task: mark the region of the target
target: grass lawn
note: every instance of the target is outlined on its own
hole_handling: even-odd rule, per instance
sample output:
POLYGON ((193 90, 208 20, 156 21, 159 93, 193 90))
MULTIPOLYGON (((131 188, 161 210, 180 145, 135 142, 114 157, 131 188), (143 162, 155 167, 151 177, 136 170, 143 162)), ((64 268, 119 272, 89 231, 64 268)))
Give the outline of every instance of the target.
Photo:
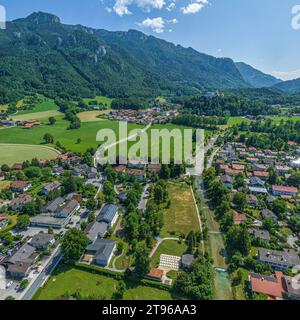
POLYGON ((248 270, 243 268, 239 268, 239 269, 232 273, 231 276, 233 286, 232 287, 233 292, 233 296, 235 300, 246 300, 246 297, 245 290, 249 280, 248 277, 249 276, 249 272, 248 270), (237 277, 240 272, 242 276, 241 283, 235 284, 234 281, 237 277))
POLYGON ((174 237, 173 230, 177 233, 184 233, 186 236, 191 230, 199 231, 199 223, 190 187, 183 183, 169 183, 167 188, 171 202, 170 208, 164 209, 164 225, 161 231, 160 237, 174 237))
MULTIPOLYGON (((108 300, 112 298, 112 296, 119 282, 115 279, 107 276, 62 265, 61 264, 49 279, 47 283, 44 287, 39 289, 34 298, 34 300, 56 300, 65 295, 71 295, 78 291, 80 292, 83 297, 93 296, 97 299, 103 299, 108 300)), ((133 281, 126 281, 127 289, 124 296, 124 299, 129 300, 133 299, 138 300, 144 300, 148 299, 159 300, 171 300, 170 292, 143 285, 139 280, 133 281)))
POLYGON ((186 252, 187 250, 187 246, 184 242, 180 243, 178 241, 170 240, 164 240, 160 245, 151 259, 151 267, 159 267, 160 255, 163 254, 179 256, 180 256, 186 252))
POLYGON ((158 289, 157 288, 140 285, 133 288, 129 288, 125 293, 124 296, 124 300, 172 300, 171 294, 167 291, 158 289))
POLYGON ((103 121, 104 119, 100 117, 110 112, 109 108, 108 110, 98 111, 88 111, 82 112, 77 115, 81 121, 82 122, 88 122, 99 121, 103 121))
POLYGON ((295 121, 300 121, 300 116, 291 116, 293 117, 285 116, 268 116, 268 119, 270 119, 274 122, 279 124, 282 120, 286 121, 289 120, 293 121, 297 122, 295 121))
POLYGON ((51 149, 49 149, 43 146, 27 145, 0 144, 0 164, 4 164, 11 165, 15 163, 21 163, 27 160, 32 160, 33 158, 44 159, 46 160, 55 158, 59 154, 51 149))
MULTIPOLYGON (((90 122, 82 123, 81 128, 74 130, 68 130, 69 122, 65 121, 62 117, 57 117, 55 125, 49 125, 47 124, 38 126, 28 130, 23 129, 19 127, 7 128, 0 131, 0 143, 33 144, 40 145, 43 141, 43 136, 47 133, 52 134, 55 142, 58 141, 69 150, 76 152, 84 152, 91 147, 97 148, 102 143, 97 141, 96 140, 96 134, 101 129, 109 128, 113 130, 118 137, 118 122, 116 121, 105 120, 96 122, 90 122), (81 144, 77 143, 77 138, 81 138, 81 144)), ((136 128, 140 128, 142 127, 134 124, 128 124, 128 131, 136 128)))
POLYGON ((248 119, 241 117, 229 117, 227 125, 229 126, 233 126, 241 124, 243 122, 249 123, 252 122, 248 119))
POLYGON ((101 96, 97 96, 94 98, 84 98, 83 101, 87 104, 91 101, 98 101, 96 102, 101 103, 105 106, 110 107, 112 102, 112 99, 107 97, 101 96))
POLYGON ((48 111, 36 112, 21 114, 20 115, 19 113, 11 118, 14 120, 48 120, 49 117, 58 117, 62 115, 62 113, 56 110, 50 110, 48 111))
MULTIPOLYGON (((11 183, 11 181, 5 180, 4 181, 0 181, 0 191, 1 191, 7 188, 11 183)), ((1 159, 1 155, 0 157, 1 159)))
POLYGON ((49 111, 53 111, 58 110, 58 106, 52 100, 49 100, 42 102, 35 105, 32 109, 24 110, 20 110, 18 111, 18 115, 22 115, 34 113, 44 112, 49 111))

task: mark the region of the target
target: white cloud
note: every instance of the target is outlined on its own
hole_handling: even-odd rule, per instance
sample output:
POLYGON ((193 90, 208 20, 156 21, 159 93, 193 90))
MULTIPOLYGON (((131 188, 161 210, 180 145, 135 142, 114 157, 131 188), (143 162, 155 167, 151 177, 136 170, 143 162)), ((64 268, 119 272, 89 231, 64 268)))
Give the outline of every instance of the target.
POLYGON ((174 10, 176 7, 176 6, 175 2, 171 2, 166 8, 166 10, 170 12, 174 10))
POLYGON ((161 17, 157 17, 152 19, 148 18, 142 21, 139 25, 145 27, 153 29, 151 30, 157 33, 161 33, 164 32, 165 24, 165 22, 163 18, 161 17))
MULTIPOLYGON (((150 19, 152 18, 148 18, 144 20, 140 23, 137 23, 139 26, 147 28, 150 28, 153 32, 158 33, 163 33, 166 25, 170 24, 174 24, 178 23, 178 20, 176 18, 169 20, 165 20, 161 17, 150 19)), ((169 32, 171 32, 174 30, 170 29, 169 28, 169 32)))
POLYGON ((113 10, 109 7, 106 7, 105 10, 109 13, 113 12, 111 11, 113 10))
POLYGON ((184 14, 194 14, 200 11, 204 6, 208 4, 208 0, 196 0, 195 2, 191 3, 186 6, 181 8, 181 10, 183 13, 184 14))
POLYGON ((131 12, 128 7, 132 5, 136 5, 144 10, 148 12, 150 12, 152 8, 157 9, 161 9, 165 6, 165 1, 163 0, 116 0, 116 1, 113 8, 116 13, 120 16, 126 15, 130 15, 132 13, 131 12))
POLYGON ((289 71, 291 72, 279 71, 273 71, 272 74, 273 75, 278 78, 286 81, 291 80, 297 79, 300 78, 300 68, 299 70, 289 71))

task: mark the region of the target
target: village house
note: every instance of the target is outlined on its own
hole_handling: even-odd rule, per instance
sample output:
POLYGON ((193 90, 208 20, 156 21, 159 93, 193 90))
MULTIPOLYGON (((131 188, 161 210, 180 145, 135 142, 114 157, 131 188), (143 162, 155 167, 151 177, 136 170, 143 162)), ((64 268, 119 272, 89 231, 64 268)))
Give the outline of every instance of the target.
POLYGON ((59 189, 61 185, 61 183, 57 181, 53 181, 55 182, 47 183, 42 187, 41 192, 42 195, 50 195, 48 194, 54 191, 59 189))
POLYGON ((14 170, 22 170, 23 168, 23 164, 21 163, 16 163, 12 165, 11 169, 14 170))
POLYGON ((248 196, 247 194, 247 199, 248 203, 250 206, 254 206, 254 207, 258 205, 259 203, 258 199, 255 195, 251 194, 249 194, 248 196))
POLYGON ((25 204, 29 203, 34 200, 33 199, 31 196, 26 194, 23 194, 13 199, 12 200, 9 205, 12 211, 21 210, 25 204))
POLYGON ((269 172, 265 171, 254 171, 253 174, 254 177, 257 177, 263 180, 266 180, 269 176, 269 172))
POLYGON ((44 250, 48 248, 49 246, 54 244, 55 243, 55 239, 53 235, 45 233, 39 233, 35 235, 34 235, 31 240, 30 243, 32 246, 38 250, 44 250))
POLYGON ((296 197, 298 193, 298 189, 295 187, 284 186, 272 185, 271 191, 274 196, 280 196, 284 195, 294 197, 296 197))
POLYGON ((135 169, 127 169, 126 172, 129 176, 134 176, 139 181, 143 181, 145 179, 145 175, 144 171, 135 169))
POLYGON ((227 175, 223 175, 220 180, 227 189, 231 189, 233 185, 233 178, 231 176, 227 175))
POLYGON ((84 260, 88 259, 88 261, 93 263, 94 264, 102 267, 106 267, 110 263, 111 259, 113 256, 116 249, 116 242, 112 240, 97 239, 94 243, 90 244, 86 249, 85 257, 84 260))
POLYGON ((33 185, 29 182, 23 181, 17 181, 13 182, 10 186, 10 189, 14 192, 25 192, 33 185))
POLYGON ((235 225, 241 225, 239 224, 247 222, 247 218, 245 214, 238 213, 236 210, 233 210, 233 214, 234 222, 235 225))
POLYGON ((118 218, 118 208, 116 205, 107 203, 101 208, 100 212, 96 219, 97 219, 98 222, 104 222, 108 224, 109 228, 111 228, 116 222, 118 218))
POLYGON ((263 248, 259 248, 258 251, 258 260, 261 262, 266 264, 270 266, 274 269, 277 270, 286 270, 300 264, 300 259, 298 255, 295 250, 289 249, 284 249, 283 251, 267 249, 263 248))
POLYGON ((9 256, 0 263, 6 267, 7 275, 12 278, 16 278, 20 279, 27 276, 29 273, 30 269, 34 263, 37 257, 36 249, 32 246, 26 243, 20 247, 15 249, 11 256, 9 256))
POLYGON ((72 215, 78 210, 80 209, 80 204, 75 200, 71 200, 66 203, 62 205, 57 207, 56 211, 54 212, 54 216, 57 218, 66 218, 72 215))
POLYGON ((271 242, 270 241, 270 234, 267 230, 255 229, 251 229, 250 228, 249 233, 252 235, 256 238, 257 238, 267 243, 271 242))
POLYGON ((106 234, 109 227, 108 223, 104 222, 93 221, 86 226, 85 233, 89 240, 89 243, 93 243, 99 238, 104 238, 106 234))
POLYGON ((263 210, 261 214, 264 219, 271 219, 275 221, 279 220, 278 219, 278 217, 270 210, 266 208, 266 209, 263 210))

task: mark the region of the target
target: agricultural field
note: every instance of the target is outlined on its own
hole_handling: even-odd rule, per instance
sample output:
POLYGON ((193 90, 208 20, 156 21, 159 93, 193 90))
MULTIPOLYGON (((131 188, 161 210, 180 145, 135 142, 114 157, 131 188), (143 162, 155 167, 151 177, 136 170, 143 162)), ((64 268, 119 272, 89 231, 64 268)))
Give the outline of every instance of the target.
MULTIPOLYGON (((49 279, 47 283, 44 287, 39 289, 34 298, 34 300, 56 300, 66 295, 71 295, 78 292, 85 298, 88 297, 93 297, 97 299, 111 299, 118 285, 118 281, 111 277, 103 275, 61 265, 58 268, 49 279)), ((166 300, 170 300, 171 296, 169 292, 152 287, 146 286, 139 281, 125 281, 128 289, 124 294, 124 298, 129 300, 133 299, 142 300, 147 299, 166 300)))
POLYGON ((171 203, 169 208, 164 209, 164 225, 161 231, 160 237, 175 237, 174 233, 176 234, 180 234, 182 233, 186 235, 191 231, 199 231, 199 223, 190 187, 185 184, 181 183, 169 183, 168 188, 169 198, 171 199, 171 203))
POLYGON ((31 109, 25 110, 20 110, 18 111, 18 115, 30 114, 33 113, 51 111, 58 110, 58 106, 52 100, 48 100, 37 104, 31 109))
POLYGON ((174 240, 166 240, 161 243, 151 259, 151 267, 158 267, 160 259, 160 255, 163 254, 179 256, 183 255, 187 250, 187 245, 183 242, 176 241, 174 240))
POLYGON ((81 122, 88 122, 101 121, 105 120, 101 117, 104 115, 110 112, 112 110, 108 109, 107 110, 99 111, 86 111, 82 112, 77 115, 81 122))
POLYGON ((249 123, 252 122, 248 119, 243 117, 229 117, 227 125, 230 126, 240 125, 243 122, 249 123))
MULTIPOLYGON (((55 142, 59 141, 61 145, 70 150, 76 152, 84 152, 91 147, 97 148, 101 143, 96 141, 96 134, 101 129, 108 128, 113 130, 118 136, 118 122, 114 121, 106 120, 99 122, 90 122, 82 123, 81 128, 74 130, 68 130, 69 122, 65 121, 62 117, 57 117, 55 125, 49 125, 47 124, 38 126, 31 129, 24 129, 20 127, 9 128, 1 130, 0 135, 0 143, 32 144, 37 145, 43 143, 43 138, 46 132, 52 134, 55 142), (78 143, 78 139, 80 139, 80 143, 78 143)), ((134 124, 128 124, 128 131, 136 128, 140 128, 142 127, 134 124)))
POLYGON ((11 165, 15 163, 21 163, 27 160, 32 160, 33 158, 44 159, 46 160, 55 158, 58 154, 58 152, 51 148, 48 148, 44 146, 20 144, 21 145, 11 144, 0 144, 0 165, 3 164, 11 165))

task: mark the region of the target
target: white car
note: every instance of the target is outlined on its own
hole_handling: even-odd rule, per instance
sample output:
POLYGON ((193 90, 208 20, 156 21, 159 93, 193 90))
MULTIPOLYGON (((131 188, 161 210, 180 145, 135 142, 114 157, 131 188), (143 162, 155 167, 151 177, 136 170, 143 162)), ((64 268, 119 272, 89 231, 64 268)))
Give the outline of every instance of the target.
POLYGON ((13 283, 13 281, 9 281, 6 285, 6 289, 10 288, 13 283))

